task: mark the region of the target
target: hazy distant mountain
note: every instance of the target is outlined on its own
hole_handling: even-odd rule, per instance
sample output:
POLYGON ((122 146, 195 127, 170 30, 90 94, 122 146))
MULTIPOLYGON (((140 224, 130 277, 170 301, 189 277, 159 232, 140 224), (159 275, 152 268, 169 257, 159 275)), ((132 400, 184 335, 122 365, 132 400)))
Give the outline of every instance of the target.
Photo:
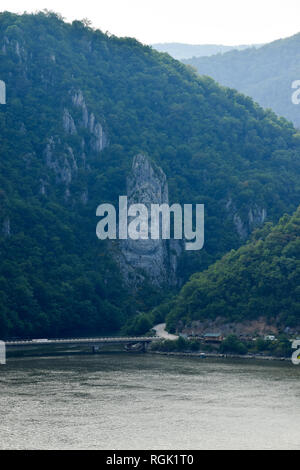
POLYGON ((223 85, 232 87, 250 96, 264 107, 270 108, 280 115, 285 117, 290 120, 298 127, 300 127, 300 107, 292 103, 292 94, 295 90, 292 89, 292 83, 297 80, 300 80, 300 33, 289 38, 277 40, 258 49, 252 48, 242 51, 231 51, 225 54, 211 57, 193 58, 189 60, 183 60, 184 63, 194 66, 201 75, 208 75, 223 85))
POLYGON ((203 45, 197 45, 178 43, 156 43, 151 46, 160 52, 167 52, 173 57, 178 60, 187 59, 194 57, 198 57, 211 56, 217 54, 222 54, 232 50, 242 50, 246 49, 250 47, 260 47, 260 45, 239 45, 235 46, 213 45, 209 44, 203 45))

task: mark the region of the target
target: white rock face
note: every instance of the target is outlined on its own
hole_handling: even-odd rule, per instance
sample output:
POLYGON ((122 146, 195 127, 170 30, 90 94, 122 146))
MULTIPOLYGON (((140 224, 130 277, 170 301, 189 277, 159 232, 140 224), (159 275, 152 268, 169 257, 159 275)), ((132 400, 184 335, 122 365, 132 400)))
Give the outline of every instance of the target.
POLYGON ((231 198, 229 198, 226 202, 225 206, 230 218, 232 218, 235 228, 240 238, 243 240, 247 239, 251 232, 256 228, 262 225, 265 221, 267 217, 267 212, 265 208, 261 208, 255 203, 249 208, 248 213, 246 217, 242 217, 239 213, 236 207, 231 198))
POLYGON ((91 136, 90 143, 92 150, 96 152, 96 153, 100 153, 103 149, 109 145, 108 137, 101 124, 96 119, 94 113, 89 113, 82 91, 78 90, 72 94, 72 102, 74 106, 81 109, 82 113, 82 119, 80 125, 89 130, 91 136))
POLYGON ((73 135, 77 134, 77 132, 75 124, 73 118, 67 109, 64 109, 63 118, 63 126, 66 133, 69 134, 73 135))
MULTIPOLYGON (((182 250, 180 241, 176 240, 152 240, 149 232, 149 236, 147 240, 134 240, 128 239, 119 241, 119 250, 118 259, 121 270, 127 283, 135 287, 141 282, 147 280, 152 284, 157 286, 168 285, 177 285, 178 281, 176 276, 177 264, 177 258, 182 250)), ((150 217, 150 208, 151 204, 169 204, 168 186, 166 177, 162 169, 150 162, 149 158, 144 155, 140 154, 134 158, 131 173, 127 179, 127 187, 128 205, 139 203, 146 205, 150 217)), ((148 220, 148 225, 150 230, 150 220, 148 220)))
POLYGON ((73 177, 77 174, 78 170, 77 164, 72 148, 66 145, 64 147, 63 151, 58 149, 57 147, 60 147, 60 141, 56 141, 52 135, 48 140, 48 142, 44 153, 47 167, 53 170, 56 176, 56 182, 59 183, 63 182, 67 187, 72 181, 73 177))
POLYGON ((6 102, 6 86, 4 81, 0 80, 0 105, 4 105, 6 102))
POLYGON ((108 141, 105 133, 100 123, 96 123, 95 125, 92 133, 94 138, 92 140, 92 146, 93 150, 99 153, 108 145, 108 141))

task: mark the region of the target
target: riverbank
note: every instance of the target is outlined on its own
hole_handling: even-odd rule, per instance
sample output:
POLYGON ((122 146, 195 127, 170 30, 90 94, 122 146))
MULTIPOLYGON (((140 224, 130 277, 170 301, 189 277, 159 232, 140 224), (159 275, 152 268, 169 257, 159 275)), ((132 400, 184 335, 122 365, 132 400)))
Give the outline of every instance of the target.
POLYGON ((127 352, 122 348, 117 348, 110 346, 102 349, 95 353, 87 349, 77 348, 72 349, 68 348, 55 348, 55 350, 50 350, 47 348, 36 347, 31 350, 19 348, 18 350, 10 351, 7 358, 30 358, 28 357, 36 358, 62 356, 80 356, 89 355, 114 354, 141 355, 145 354, 155 356, 190 357, 196 357, 202 360, 213 358, 214 359, 230 359, 257 360, 282 362, 285 361, 290 362, 292 358, 286 357, 267 356, 259 355, 252 355, 248 354, 244 355, 232 354, 226 354, 202 352, 166 351, 153 351, 147 348, 145 352, 133 351, 127 352))
MULTIPOLYGON (((161 348, 155 348, 147 350, 148 353, 161 355, 174 356, 197 357, 202 359, 206 358, 229 359, 265 360, 266 361, 291 361, 291 357, 289 356, 272 355, 273 351, 268 351, 271 355, 266 354, 265 355, 261 352, 249 352, 242 342, 240 350, 238 348, 239 344, 234 344, 236 353, 231 353, 225 352, 221 353, 216 351, 214 352, 200 351, 201 347, 199 343, 196 350, 190 350, 189 344, 189 340, 183 339, 184 338, 176 335, 171 335, 167 332, 165 323, 161 324, 157 325, 153 328, 155 331, 157 336, 161 338, 163 341, 170 340, 175 343, 181 340, 183 344, 179 345, 182 347, 168 348, 164 350, 161 348)), ((236 339, 237 343, 239 341, 237 337, 236 339)))
POLYGON ((196 357, 202 360, 213 358, 214 359, 230 359, 257 360, 282 362, 284 361, 290 362, 292 358, 284 357, 254 355, 222 354, 218 353, 190 352, 178 352, 156 351, 146 350, 145 352, 131 351, 129 352, 122 349, 110 348, 106 348, 94 353, 87 350, 77 349, 72 350, 68 349, 62 349, 51 351, 44 349, 37 348, 31 351, 19 349, 18 351, 11 351, 8 355, 8 359, 13 358, 18 358, 33 357, 40 358, 44 357, 67 356, 101 355, 102 354, 124 354, 137 355, 145 354, 154 356, 157 355, 161 356, 184 357, 196 357))
POLYGON ((195 352, 175 352, 155 351, 147 351, 147 354, 156 355, 174 356, 189 357, 197 357, 201 359, 211 358, 226 359, 240 359, 257 360, 278 361, 283 362, 281 361, 286 361, 290 362, 292 358, 284 357, 269 356, 255 355, 247 355, 227 354, 195 352))

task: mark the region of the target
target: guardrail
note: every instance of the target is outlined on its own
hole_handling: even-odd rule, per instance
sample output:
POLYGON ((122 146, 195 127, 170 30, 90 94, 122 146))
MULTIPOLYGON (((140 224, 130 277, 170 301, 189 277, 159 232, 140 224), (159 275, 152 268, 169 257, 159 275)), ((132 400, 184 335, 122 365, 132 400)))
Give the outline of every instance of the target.
POLYGON ((161 339, 158 337, 102 337, 98 338, 82 338, 60 339, 50 339, 30 340, 10 341, 6 342, 6 347, 21 346, 49 345, 60 344, 77 344, 100 343, 119 343, 150 342, 155 341, 161 339))

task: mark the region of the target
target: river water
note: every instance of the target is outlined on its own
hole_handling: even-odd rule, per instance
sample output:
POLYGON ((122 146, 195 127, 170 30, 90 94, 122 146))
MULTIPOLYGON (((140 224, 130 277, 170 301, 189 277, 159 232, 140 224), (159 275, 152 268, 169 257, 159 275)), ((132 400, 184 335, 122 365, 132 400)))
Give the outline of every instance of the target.
POLYGON ((169 450, 208 449, 300 449, 300 368, 289 363, 237 360, 202 359, 190 357, 171 357, 150 355, 104 353, 97 355, 66 356, 37 358, 10 358, 6 366, 0 366, 0 449, 106 449, 110 450, 141 449, 169 450))

